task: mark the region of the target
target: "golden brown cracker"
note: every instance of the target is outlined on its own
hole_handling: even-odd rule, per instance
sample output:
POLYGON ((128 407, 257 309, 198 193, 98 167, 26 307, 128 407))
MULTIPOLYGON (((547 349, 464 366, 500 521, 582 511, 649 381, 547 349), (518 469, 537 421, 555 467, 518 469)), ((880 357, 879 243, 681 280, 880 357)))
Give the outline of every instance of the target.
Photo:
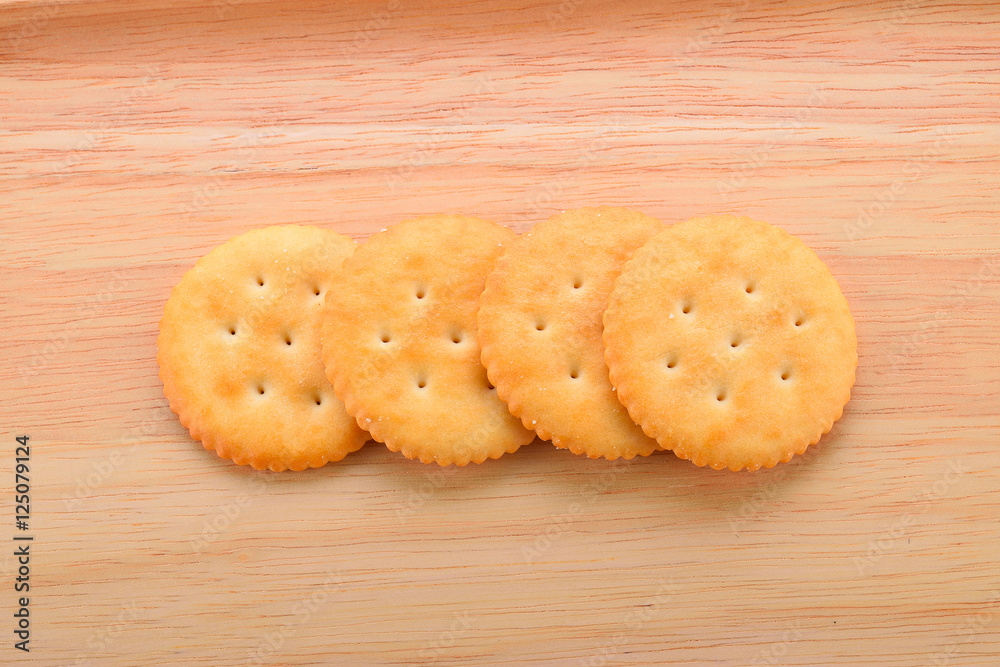
POLYGON ((361 448, 369 437, 350 417, 325 376, 321 353, 321 319, 324 294, 332 275, 357 245, 351 239, 327 230, 302 226, 274 226, 241 234, 210 252, 185 274, 168 299, 160 326, 157 355, 166 398, 184 426, 207 448, 239 464, 277 471, 322 466, 361 448))
POLYGON ((574 209, 552 217, 518 238, 489 275, 480 303, 478 321, 482 360, 499 395, 525 426, 558 447, 594 458, 618 459, 650 454, 661 448, 634 423, 616 396, 609 381, 602 340, 603 316, 610 290, 626 259, 664 226, 657 219, 625 208, 602 207, 574 209))
POLYGON ((723 215, 695 218, 660 232, 628 260, 611 293, 604 318, 606 358, 620 400, 643 430, 666 448, 702 467, 756 470, 786 461, 820 439, 841 415, 854 381, 857 358, 854 324, 847 303, 831 273, 812 250, 780 228, 747 218, 723 215))
POLYGON ((474 217, 440 214, 410 219, 370 238, 344 265, 335 286, 327 295, 323 334, 323 353, 329 378, 349 411, 374 439, 411 458, 443 465, 477 463, 514 451, 534 438, 511 414, 487 380, 476 338, 476 312, 486 276, 505 247, 515 239, 513 231, 474 217))

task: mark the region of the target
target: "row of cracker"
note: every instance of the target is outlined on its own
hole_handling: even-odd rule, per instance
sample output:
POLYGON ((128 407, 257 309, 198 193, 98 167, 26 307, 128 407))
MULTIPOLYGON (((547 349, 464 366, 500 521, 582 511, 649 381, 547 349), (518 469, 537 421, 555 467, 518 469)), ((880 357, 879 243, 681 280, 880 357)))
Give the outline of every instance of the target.
POLYGON ((479 218, 455 215, 422 216, 387 228, 358 247, 346 237, 314 227, 282 226, 248 232, 211 251, 183 277, 166 304, 158 345, 161 376, 171 406, 190 433, 219 455, 259 469, 298 470, 341 459, 371 438, 424 463, 465 465, 510 453, 537 437, 590 458, 629 458, 667 448, 699 465, 751 470, 787 459, 816 441, 840 415, 854 380, 856 344, 850 310, 829 270, 801 241, 768 224, 731 216, 709 216, 670 226, 630 209, 603 207, 565 211, 517 237, 511 230, 479 218))

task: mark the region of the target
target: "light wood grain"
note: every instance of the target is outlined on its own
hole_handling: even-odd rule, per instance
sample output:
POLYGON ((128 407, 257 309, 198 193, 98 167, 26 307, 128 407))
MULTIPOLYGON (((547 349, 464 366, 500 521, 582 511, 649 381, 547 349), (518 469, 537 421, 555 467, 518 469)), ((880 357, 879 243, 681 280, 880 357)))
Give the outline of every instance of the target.
MULTIPOLYGON (((28 432, 33 444, 32 654, 37 664, 771 664, 988 665, 1000 654, 1000 415, 1000 10, 992 3, 662 3, 630 1, 367 3, 261 2, 17 2, 0 3, 0 228, 4 356, 0 366, 4 507, 12 518, 13 437, 28 432), (200 255, 237 232, 278 221, 321 224, 359 238, 417 212, 452 211, 487 216, 521 231, 558 210, 592 204, 630 205, 670 222, 704 212, 742 211, 798 233, 832 267, 857 317, 860 364, 854 397, 832 433, 799 460, 755 475, 708 471, 665 454, 626 464, 588 461, 539 442, 501 460, 458 470, 426 467, 372 444, 339 464, 300 474, 265 475, 221 461, 191 441, 167 407, 154 364, 157 323, 169 290, 200 255)), ((4 613, 2 662, 18 659, 4 613)), ((1 587, 11 585, 15 562, 0 556, 1 587)))

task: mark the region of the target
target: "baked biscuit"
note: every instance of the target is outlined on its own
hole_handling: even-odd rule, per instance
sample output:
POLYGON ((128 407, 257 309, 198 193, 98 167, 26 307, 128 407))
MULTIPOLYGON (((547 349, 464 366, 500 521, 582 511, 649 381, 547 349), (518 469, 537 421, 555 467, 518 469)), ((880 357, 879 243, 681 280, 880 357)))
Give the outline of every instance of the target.
POLYGON ((659 220, 625 208, 601 207, 572 210, 549 218, 518 238, 489 275, 480 303, 478 326, 483 363, 500 396, 524 425, 558 447, 594 458, 630 458, 662 449, 633 422, 616 396, 609 381, 602 340, 603 316, 609 292, 625 261, 663 227, 659 220))
POLYGON ((350 239, 328 230, 302 226, 276 226, 245 233, 212 250, 185 274, 168 299, 160 326, 157 355, 166 398, 183 425, 207 448, 236 463, 276 471, 322 466, 361 448, 369 437, 349 416, 327 380, 322 362, 320 333, 323 299, 332 275, 353 252, 356 244, 350 239))
POLYGON ((508 411, 487 378, 476 337, 476 311, 487 274, 515 234, 508 229, 478 218, 454 215, 432 215, 411 219, 371 237, 344 265, 327 297, 323 331, 323 354, 329 379, 351 414, 378 441, 408 457, 442 465, 476 463, 514 451, 534 438, 508 411))
POLYGON ((719 215, 696 218, 670 227, 656 235, 627 262, 612 291, 604 318, 604 340, 611 381, 633 419, 664 447, 702 467, 757 470, 787 460, 818 441, 841 415, 854 382, 857 359, 855 329, 848 305, 829 269, 799 240, 779 228, 749 218, 719 215))

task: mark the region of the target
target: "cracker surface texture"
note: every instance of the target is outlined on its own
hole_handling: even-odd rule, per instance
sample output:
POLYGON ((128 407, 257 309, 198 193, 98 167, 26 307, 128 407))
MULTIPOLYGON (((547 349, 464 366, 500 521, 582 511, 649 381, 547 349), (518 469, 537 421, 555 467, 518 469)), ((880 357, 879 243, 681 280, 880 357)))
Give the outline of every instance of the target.
POLYGON ((321 328, 323 300, 332 275, 357 246, 352 240, 328 230, 303 226, 276 226, 245 233, 212 250, 185 274, 168 299, 160 326, 157 357, 166 398, 184 426, 209 449, 238 464, 277 471, 322 466, 361 448, 369 437, 347 413, 325 375, 321 354, 321 328))
POLYGON ((801 241, 777 227, 744 217, 710 216, 691 219, 660 232, 628 260, 612 291, 604 318, 604 340, 611 381, 634 420, 663 446, 702 467, 756 470, 790 460, 829 431, 849 399, 857 364, 857 347, 853 319, 838 284, 822 261, 801 241))
POLYGON ((323 355, 329 379, 349 411, 375 440, 385 443, 389 449, 426 463, 465 465, 513 452, 534 438, 507 409, 488 380, 476 336, 476 312, 487 275, 506 246, 516 238, 511 230, 478 218, 443 214, 410 219, 373 236, 347 261, 327 296, 323 330, 323 355))
POLYGON ((479 341, 488 375, 512 413, 541 438, 552 441, 554 445, 591 458, 628 459, 662 449, 636 425, 618 399, 609 380, 602 339, 603 315, 613 283, 630 255, 664 227, 657 219, 625 208, 601 207, 572 210, 552 217, 520 236, 500 259, 487 281, 478 316, 479 341))

